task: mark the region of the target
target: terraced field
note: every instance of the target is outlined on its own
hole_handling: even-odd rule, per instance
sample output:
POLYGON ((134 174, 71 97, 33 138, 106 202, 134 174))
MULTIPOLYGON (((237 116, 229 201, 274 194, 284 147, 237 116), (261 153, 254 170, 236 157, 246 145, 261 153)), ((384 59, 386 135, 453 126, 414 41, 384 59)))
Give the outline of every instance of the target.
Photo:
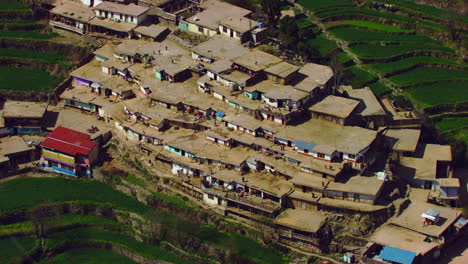
MULTIPOLYGON (((252 261, 248 263, 265 263, 279 264, 284 263, 283 257, 271 249, 245 236, 235 233, 222 232, 215 227, 198 222, 194 219, 186 219, 163 210, 150 207, 139 202, 134 198, 114 190, 111 186, 92 180, 60 178, 24 178, 11 180, 0 184, 0 222, 5 224, 0 225, 0 263, 9 263, 31 257, 35 263, 90 263, 141 263, 147 260, 157 260, 180 264, 194 263, 192 259, 187 259, 187 255, 172 252, 158 244, 167 241, 177 246, 179 242, 188 239, 209 245, 215 250, 230 252, 231 257, 252 261), (155 238, 149 236, 151 232, 146 231, 142 234, 140 228, 149 219, 158 226, 156 235, 158 243, 152 242, 155 238), (137 237, 143 236, 145 242, 137 241, 137 237), (70 213, 70 208, 74 208, 75 214, 70 213)), ((156 198, 172 204, 181 210, 193 210, 181 200, 164 194, 157 194, 156 198)), ((199 258, 202 263, 210 263, 217 257, 196 250, 187 245, 182 249, 199 258)))
MULTIPOLYGON (((368 1, 360 4, 359 6, 345 0, 327 1, 308 1, 304 0, 299 2, 303 7, 309 9, 312 17, 320 25, 338 41, 344 44, 351 53, 357 56, 361 64, 360 66, 351 66, 345 55, 338 53, 339 61, 347 61, 348 69, 354 77, 347 82, 356 88, 367 84, 378 96, 384 96, 390 93, 400 91, 411 100, 421 111, 430 108, 431 114, 435 111, 441 113, 455 105, 464 109, 468 108, 468 79, 466 58, 460 58, 458 40, 451 40, 450 32, 454 30, 449 28, 451 20, 468 27, 468 16, 458 15, 446 10, 419 4, 413 1, 401 0, 368 1)), ((466 133, 462 133, 460 129, 450 130, 452 138, 466 139, 466 133)), ((333 44, 326 41, 316 41, 323 51, 329 50, 333 44)), ((445 131, 443 122, 439 121, 435 124, 438 130, 445 131)), ((462 38, 466 38, 466 31, 461 31, 462 38)))
POLYGON ((46 30, 46 25, 35 20, 29 6, 12 1, 1 1, 0 6, 0 64, 9 66, 0 66, 0 78, 2 82, 0 86, 1 93, 8 95, 8 92, 26 92, 26 94, 32 94, 38 91, 43 92, 52 92, 59 83, 64 80, 65 72, 72 66, 72 60, 64 55, 54 51, 47 51, 42 47, 47 46, 49 41, 59 37, 59 34, 52 32, 46 30))

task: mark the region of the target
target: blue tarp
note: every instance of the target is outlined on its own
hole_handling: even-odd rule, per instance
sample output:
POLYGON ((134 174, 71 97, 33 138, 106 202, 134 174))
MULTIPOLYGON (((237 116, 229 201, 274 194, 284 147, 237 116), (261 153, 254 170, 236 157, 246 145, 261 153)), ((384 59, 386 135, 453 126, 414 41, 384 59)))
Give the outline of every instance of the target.
POLYGON ((307 149, 309 151, 311 151, 316 145, 316 144, 303 141, 297 140, 296 141, 295 139, 294 144, 299 150, 304 151, 302 150, 307 149))
POLYGON ((217 112, 216 115, 220 116, 224 116, 225 114, 222 112, 217 112))
POLYGON ((380 251, 379 257, 385 260, 392 261, 397 263, 406 264, 411 264, 416 256, 416 253, 392 247, 386 246, 385 246, 381 252, 380 251))

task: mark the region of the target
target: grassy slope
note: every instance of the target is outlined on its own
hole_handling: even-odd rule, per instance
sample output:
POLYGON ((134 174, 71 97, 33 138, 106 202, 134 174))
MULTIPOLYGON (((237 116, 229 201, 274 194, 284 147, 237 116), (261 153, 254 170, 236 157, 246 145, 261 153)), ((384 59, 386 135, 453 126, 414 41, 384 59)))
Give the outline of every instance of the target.
POLYGON ((414 101, 415 101, 424 107, 429 107, 438 105, 443 104, 454 104, 468 102, 468 93, 466 93, 467 82, 443 82, 412 87, 404 90, 404 93, 414 101))
POLYGON ((432 57, 416 56, 418 57, 411 57, 402 59, 397 61, 385 63, 368 64, 365 66, 375 70, 383 74, 387 74, 407 69, 416 65, 430 64, 434 64, 451 65, 459 67, 468 67, 464 64, 459 64, 452 60, 442 58, 432 57))

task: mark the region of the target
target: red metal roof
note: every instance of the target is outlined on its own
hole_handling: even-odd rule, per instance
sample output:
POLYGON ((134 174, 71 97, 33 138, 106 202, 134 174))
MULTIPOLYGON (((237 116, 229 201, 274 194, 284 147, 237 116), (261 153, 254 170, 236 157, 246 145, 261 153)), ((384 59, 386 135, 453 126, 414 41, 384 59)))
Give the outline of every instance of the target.
POLYGON ((88 155, 93 148, 98 144, 90 140, 90 135, 76 131, 74 130, 59 126, 53 131, 49 134, 46 140, 41 143, 41 146, 48 148, 67 154, 75 156, 78 153, 84 155, 88 155))

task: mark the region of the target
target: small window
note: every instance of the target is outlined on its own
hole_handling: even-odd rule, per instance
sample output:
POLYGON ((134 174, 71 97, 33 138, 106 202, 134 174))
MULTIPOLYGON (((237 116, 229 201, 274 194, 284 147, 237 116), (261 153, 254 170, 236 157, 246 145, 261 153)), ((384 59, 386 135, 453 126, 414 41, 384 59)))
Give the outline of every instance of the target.
POLYGON ((213 200, 214 200, 214 196, 210 194, 208 194, 208 199, 213 200))
POLYGON ((351 159, 355 159, 356 157, 356 155, 352 154, 348 154, 348 158, 351 159))
POLYGON ((325 158, 325 155, 321 153, 317 153, 317 156, 320 158, 325 158))
POLYGON ((228 30, 227 27, 223 26, 223 32, 226 33, 227 33, 228 30))
POLYGON ((309 150, 308 149, 304 149, 304 153, 307 153, 305 154, 309 153, 309 150))
POLYGON ((198 29, 199 32, 203 32, 203 27, 199 26, 198 29))

